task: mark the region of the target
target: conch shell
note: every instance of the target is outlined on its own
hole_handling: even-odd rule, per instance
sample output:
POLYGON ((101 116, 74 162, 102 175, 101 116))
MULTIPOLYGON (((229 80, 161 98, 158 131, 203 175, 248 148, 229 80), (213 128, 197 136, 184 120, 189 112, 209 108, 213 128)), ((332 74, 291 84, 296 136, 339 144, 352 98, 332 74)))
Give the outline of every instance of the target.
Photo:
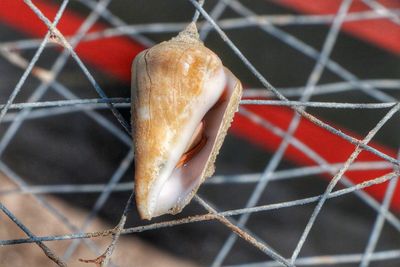
POLYGON ((203 45, 199 38, 195 23, 190 23, 187 28, 169 41, 161 43, 140 53, 134 60, 132 68, 132 119, 135 153, 135 189, 137 208, 142 219, 148 219, 168 213, 175 214, 180 212, 189 202, 203 181, 214 173, 214 163, 234 114, 237 111, 242 91, 241 83, 222 63, 218 56, 203 45))

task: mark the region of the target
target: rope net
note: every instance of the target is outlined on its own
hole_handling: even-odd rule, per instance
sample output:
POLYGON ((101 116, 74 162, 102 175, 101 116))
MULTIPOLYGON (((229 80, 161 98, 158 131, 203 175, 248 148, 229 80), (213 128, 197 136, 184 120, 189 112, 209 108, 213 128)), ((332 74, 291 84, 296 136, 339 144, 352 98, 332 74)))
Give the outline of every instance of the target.
MULTIPOLYGON (((132 164, 134 156, 131 146, 129 115, 130 108, 129 89, 123 93, 112 92, 106 88, 110 82, 89 65, 98 66, 110 75, 110 80, 129 81, 129 70, 114 64, 125 49, 141 50, 165 39, 164 35, 175 35, 191 21, 171 22, 126 23, 111 7, 114 3, 110 0, 60 1, 58 6, 42 1, 26 1, 9 5, 28 9, 27 16, 39 22, 31 25, 17 24, 10 28, 19 30, 28 29, 42 38, 1 40, 0 53, 8 68, 17 68, 22 71, 13 88, 2 99, 0 118, 1 125, 0 154, 3 158, 19 135, 30 135, 24 130, 24 125, 45 125, 49 118, 82 115, 101 132, 106 132, 125 149, 115 157, 120 159, 103 183, 89 182, 54 184, 32 184, 21 169, 6 160, 0 160, 0 169, 9 185, 0 187, 1 210, 26 236, 0 240, 0 247, 16 246, 22 244, 38 245, 48 258, 60 266, 67 266, 80 243, 99 256, 94 262, 103 266, 118 266, 117 261, 110 261, 120 235, 147 232, 165 228, 170 229, 211 220, 224 226, 223 230, 229 231, 205 264, 212 266, 311 266, 353 264, 360 266, 390 262, 399 263, 400 247, 377 249, 385 224, 398 236, 400 229, 397 179, 399 174, 398 143, 391 149, 379 145, 372 139, 384 128, 390 128, 395 136, 400 105, 397 99, 400 80, 387 78, 361 79, 333 58, 341 31, 351 30, 348 25, 359 22, 384 21, 399 29, 399 6, 392 6, 376 0, 353 1, 349 0, 329 1, 335 8, 334 13, 301 15, 291 14, 264 14, 257 12, 249 1, 223 0, 206 2, 193 0, 183 1, 192 11, 193 20, 198 20, 200 37, 207 43, 207 38, 213 38, 221 44, 225 53, 239 62, 241 72, 235 74, 262 88, 246 88, 232 131, 239 136, 246 136, 251 141, 272 151, 259 173, 239 174, 217 175, 206 181, 204 196, 196 195, 190 206, 198 206, 194 213, 184 213, 148 223, 138 221, 132 226, 125 225, 130 216, 137 217, 132 200, 132 164), (306 251, 309 238, 322 212, 330 213, 330 204, 350 196, 359 200, 373 215, 362 251, 334 254, 302 255, 303 247, 306 251), (300 54, 313 62, 303 86, 279 88, 272 85, 263 71, 246 54, 231 36, 237 31, 250 31, 255 29, 259 35, 266 35, 288 49, 300 54), (294 222, 302 229, 296 236, 291 237, 291 249, 283 249, 278 245, 284 238, 270 242, 260 226, 256 227, 254 221, 263 224, 262 215, 271 212, 285 211, 291 207, 299 210, 306 206, 302 220, 294 222), (66 234, 36 233, 30 221, 21 219, 2 201, 12 196, 29 196, 38 209, 43 208, 53 215, 57 223, 68 229, 66 234), (307 176, 325 176, 330 179, 314 195, 306 194, 299 198, 281 198, 274 202, 269 202, 267 189, 282 181, 308 183, 307 176), (50 200, 49 194, 56 195, 96 194, 95 200, 78 224, 50 200), (371 111, 380 117, 368 125, 365 134, 352 134, 343 127, 336 126, 320 115, 356 112, 363 122, 371 111), (127 193, 127 203, 119 203, 118 213, 121 218, 115 228, 91 229, 92 224, 105 207, 112 194, 127 193), (246 197, 240 207, 227 208, 207 195, 208 188, 221 190, 224 186, 232 186, 246 197), (327 29, 317 48, 311 46, 285 27, 306 27, 312 25, 322 26, 327 29), (260 251, 262 255, 250 260, 233 260, 229 258, 238 242, 250 244, 250 249, 260 251), (73 89, 74 83, 60 78, 67 69, 86 83, 83 93, 73 89), (333 73, 340 80, 330 83, 321 83, 325 72, 333 73), (105 57, 111 57, 110 66, 101 66, 98 51, 106 51, 105 57), (346 147, 344 159, 333 158, 324 149, 340 154, 341 147, 346 147), (70 5, 85 10, 78 19, 71 15, 70 5), (67 246, 55 251, 51 244, 70 240, 67 246), (321 134, 320 138, 310 137, 317 143, 311 144, 302 133, 321 134), (360 102, 351 96, 355 91, 370 101, 360 102), (297 161, 298 165, 288 167, 284 164, 287 159, 297 161), (104 241, 101 246, 92 240, 100 237, 104 241), (263 143, 270 135, 275 143, 263 143), (41 61, 45 53, 55 54, 41 61), (354 178, 356 172, 366 177, 354 178), (225 12, 235 14, 230 17, 224 16, 225 12), (267 131, 269 135, 256 135, 267 131), (379 186, 381 191, 372 191, 379 186), (357 9, 361 4, 365 9, 357 9)), ((44 139, 42 154, 46 154, 54 139, 44 139)), ((1 13, 2 21, 11 24, 14 18, 1 13)), ((396 55, 396 46, 386 48, 396 55)), ((122 60, 130 64, 131 59, 126 56, 122 60)), ((240 159, 239 151, 231 150, 240 159)), ((294 1, 283 1, 286 6, 294 1)))

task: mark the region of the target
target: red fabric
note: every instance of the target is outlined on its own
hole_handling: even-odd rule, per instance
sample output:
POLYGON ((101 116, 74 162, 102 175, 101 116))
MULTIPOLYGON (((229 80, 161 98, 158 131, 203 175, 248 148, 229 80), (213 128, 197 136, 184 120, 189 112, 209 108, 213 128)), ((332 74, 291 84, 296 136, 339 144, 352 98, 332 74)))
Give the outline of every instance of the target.
MULTIPOLYGON (((388 51, 396 54, 400 54, 400 27, 393 22, 387 19, 376 19, 372 20, 364 20, 349 22, 345 22, 342 27, 342 30, 356 37, 380 47, 388 51)), ((329 0, 319 1, 316 5, 316 1, 294 0, 275 0, 274 3, 290 8, 302 13, 313 14, 335 14, 343 0, 329 0)), ((349 12, 366 11, 371 9, 359 0, 355 0, 352 4, 349 12)), ((400 1, 396 0, 381 0, 380 3, 389 8, 400 8, 400 1)))

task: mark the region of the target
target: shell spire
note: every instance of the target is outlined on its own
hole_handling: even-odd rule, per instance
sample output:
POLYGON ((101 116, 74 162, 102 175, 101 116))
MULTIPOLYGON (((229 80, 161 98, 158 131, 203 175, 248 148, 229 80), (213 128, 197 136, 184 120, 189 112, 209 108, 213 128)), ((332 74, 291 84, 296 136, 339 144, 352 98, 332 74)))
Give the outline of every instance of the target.
POLYGON ((237 110, 242 90, 240 82, 229 70, 225 68, 217 55, 210 50, 200 41, 199 36, 195 23, 191 23, 180 33, 169 41, 161 43, 140 53, 134 60, 132 68, 132 119, 135 154, 135 183, 136 203, 141 218, 148 219, 168 213, 175 214, 181 211, 190 201, 202 182, 213 174, 215 160, 234 115, 237 110))
POLYGON ((193 42, 198 42, 202 43, 200 39, 200 38, 196 24, 193 22, 192 22, 182 31, 175 37, 172 38, 171 41, 177 41, 190 43, 193 42))

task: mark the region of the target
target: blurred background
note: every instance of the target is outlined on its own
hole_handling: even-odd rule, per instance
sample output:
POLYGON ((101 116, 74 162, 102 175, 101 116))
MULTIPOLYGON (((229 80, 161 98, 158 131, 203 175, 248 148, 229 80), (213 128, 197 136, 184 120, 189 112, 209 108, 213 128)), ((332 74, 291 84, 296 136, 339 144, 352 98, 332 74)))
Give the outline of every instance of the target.
MULTIPOLYGON (((251 63, 271 84, 290 99, 311 102, 369 103, 397 103, 400 96, 400 3, 395 0, 312 1, 290 0, 275 1, 261 0, 205 0, 204 8, 251 63), (305 89, 312 90, 311 98, 303 98, 305 89), (317 62, 323 67, 319 73, 317 62)), ((110 229, 118 223, 133 186, 133 169, 130 138, 105 104, 74 104, 34 108, 11 106, 0 120, 0 201, 38 237, 110 229)), ((218 211, 245 208, 260 180, 268 182, 256 202, 257 206, 297 200, 322 194, 332 178, 354 150, 356 146, 302 118, 287 149, 282 150, 282 138, 295 114, 290 108, 277 105, 243 105, 237 114, 217 160, 215 176, 200 187, 198 195, 218 211)), ((130 98, 130 66, 135 55, 144 49, 174 36, 190 22, 195 11, 190 1, 148 1, 70 0, 57 27, 71 44, 99 87, 111 98, 130 98)), ((307 238, 296 262, 298 266, 400 266, 400 188, 392 181, 393 194, 387 189, 389 181, 368 188, 328 200, 324 205, 307 238), (380 213, 391 218, 381 227, 376 223, 380 213), (385 212, 385 206, 381 204, 386 195, 390 214, 385 212)), ((0 103, 5 105, 16 88, 20 90, 12 102, 19 103, 99 98, 91 81, 77 63, 53 36, 49 41, 25 81, 21 79, 47 31, 47 27, 26 3, 20 1, 0 1, 0 103)), ((218 220, 211 220, 145 231, 124 236, 118 245, 112 261, 114 266, 280 266, 282 265, 241 238, 232 241, 233 232, 218 220)), ((252 213, 243 229, 269 246, 284 258, 290 258, 315 207, 314 203, 252 213)), ((242 82, 245 88, 243 99, 276 99, 245 65, 213 28, 200 16, 198 27, 205 45, 219 55, 224 63, 242 82)), ((347 109, 312 107, 306 110, 324 122, 351 136, 362 139, 391 108, 367 108, 347 109)), ((334 189, 339 190, 393 172, 394 164, 364 150, 334 189)), ((56 241, 45 243, 72 266, 83 266, 77 258, 93 258, 106 248, 111 238, 97 238, 86 242, 56 241)), ((54 266, 34 244, 0 246, 0 266, 54 266)), ((372 139, 370 146, 395 159, 399 150, 400 120, 397 112, 372 139)), ((163 216, 149 222, 140 220, 134 207, 129 213, 126 227, 134 227, 208 213, 194 200, 177 216, 163 216)), ((3 212, 0 216, 0 240, 7 240, 26 237, 3 212)), ((49 20, 53 20, 63 1, 38 0, 32 2, 49 20)), ((117 107, 126 120, 130 122, 130 106, 121 102, 117 107)), ((242 217, 234 215, 231 219, 234 224, 242 217)))

